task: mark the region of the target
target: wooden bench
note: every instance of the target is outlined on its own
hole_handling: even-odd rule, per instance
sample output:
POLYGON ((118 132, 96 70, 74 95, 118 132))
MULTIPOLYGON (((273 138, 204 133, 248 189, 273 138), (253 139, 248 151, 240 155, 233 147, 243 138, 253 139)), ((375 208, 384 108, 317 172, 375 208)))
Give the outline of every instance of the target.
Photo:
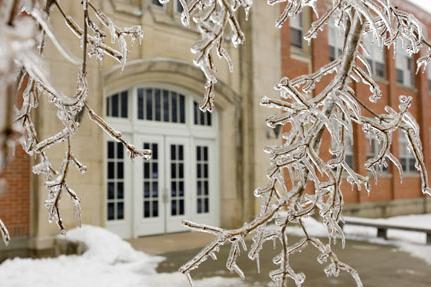
POLYGON ((344 226, 345 225, 352 225, 368 227, 372 227, 377 229, 377 237, 382 238, 386 240, 388 239, 387 235, 387 231, 390 229, 395 230, 400 230, 405 231, 425 233, 426 235, 426 243, 427 245, 431 245, 431 229, 429 228, 424 228, 404 226, 394 225, 382 223, 371 222, 355 220, 345 220, 344 226))

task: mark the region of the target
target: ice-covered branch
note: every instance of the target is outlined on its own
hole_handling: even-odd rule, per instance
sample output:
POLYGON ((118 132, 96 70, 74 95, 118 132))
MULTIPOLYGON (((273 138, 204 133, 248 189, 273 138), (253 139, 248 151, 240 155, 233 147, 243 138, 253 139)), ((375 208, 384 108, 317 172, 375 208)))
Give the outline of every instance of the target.
MULTIPOLYGON (((248 252, 248 257, 259 265, 259 254, 265 242, 271 240, 278 242, 279 253, 271 260, 279 268, 269 273, 276 286, 284 287, 292 279, 297 286, 302 286, 305 280, 305 273, 295 271, 289 259, 292 254, 299 252, 310 245, 320 252, 318 263, 327 265, 324 270, 327 276, 337 277, 341 271, 349 273, 358 286, 363 286, 359 274, 350 266, 340 261, 333 250, 333 244, 339 239, 344 243, 344 235, 341 226, 342 222, 343 198, 342 183, 345 179, 353 186, 371 193, 369 179, 377 176, 391 161, 402 172, 401 163, 391 151, 392 139, 397 131, 406 133, 410 148, 416 159, 416 166, 421 176, 423 194, 431 194, 419 134, 420 128, 409 111, 412 101, 410 97, 401 96, 398 108, 385 107, 384 113, 377 113, 371 106, 383 96, 378 84, 374 79, 370 66, 366 60, 365 39, 371 37, 380 38, 383 49, 403 42, 407 51, 412 54, 431 47, 423 36, 419 22, 412 16, 393 7, 389 1, 357 0, 333 0, 323 15, 315 20, 305 38, 311 41, 333 20, 345 35, 342 52, 338 58, 309 74, 292 79, 283 77, 274 89, 280 93, 278 98, 264 97, 261 102, 263 106, 280 111, 267 119, 268 126, 282 125, 285 131, 282 144, 266 148, 265 152, 269 154, 271 165, 267 173, 268 183, 255 190, 255 196, 262 199, 260 211, 254 220, 237 229, 229 230, 188 222, 184 225, 195 230, 212 233, 216 238, 179 269, 191 280, 190 273, 209 258, 214 258, 222 246, 229 245, 230 250, 226 265, 227 269, 236 273, 242 278, 244 274, 236 262, 242 250, 247 251, 246 237, 251 235, 253 240, 248 252), (378 141, 378 150, 374 156, 364 164, 369 174, 363 174, 348 164, 347 155, 353 141, 354 125, 362 126, 363 133, 369 138, 378 141), (311 215, 318 217, 327 228, 329 243, 325 244, 315 238, 310 237, 302 220, 311 215), (300 225, 305 237, 294 243, 288 242, 287 231, 291 225, 300 225), (369 86, 369 102, 362 101, 352 86, 353 81, 369 86), (321 144, 324 132, 330 135, 330 147, 321 144), (316 85, 325 77, 331 79, 323 88, 317 89, 316 85), (315 187, 312 193, 304 191, 308 183, 315 187), (325 156, 325 151, 332 155, 329 159, 325 156)), ((270 5, 284 3, 283 11, 275 26, 282 26, 287 19, 300 13, 309 5, 316 12, 316 0, 267 0, 270 5)), ((425 64, 429 61, 429 56, 421 58, 420 63, 425 64)))
MULTIPOLYGON (((77 217, 80 217, 80 201, 77 195, 67 183, 67 177, 72 163, 82 174, 87 169, 72 152, 71 140, 79 127, 83 109, 87 109, 89 118, 116 140, 122 143, 129 151, 131 157, 141 156, 148 159, 151 155, 151 151, 137 149, 130 144, 117 132, 88 106, 87 101, 89 94, 87 76, 89 57, 95 56, 100 62, 105 54, 124 64, 127 59, 128 49, 127 39, 142 41, 143 33, 139 26, 121 28, 88 0, 81 1, 82 15, 81 25, 64 11, 60 2, 55 0, 45 1, 31 1, 7 0, 0 2, 2 12, 0 16, 0 48, 7 53, 0 53, 0 91, 1 107, 7 109, 0 114, 0 146, 0 163, 4 166, 12 148, 19 137, 25 151, 37 160, 32 172, 44 176, 48 195, 45 203, 50 221, 55 221, 62 231, 64 227, 59 207, 62 192, 68 194, 73 203, 77 217), (71 95, 65 95, 51 83, 50 78, 42 67, 44 47, 46 41, 50 41, 64 59, 76 66, 77 74, 76 91, 71 95), (56 118, 63 127, 47 138, 40 138, 36 131, 33 114, 40 109, 39 102, 43 96, 56 108, 56 118), (82 50, 82 57, 75 56, 56 34, 50 22, 51 13, 58 13, 64 18, 65 24, 78 39, 82 50), (66 146, 64 157, 58 169, 50 160, 46 150, 62 143, 66 146), (15 118, 13 112, 18 97, 21 104, 16 109, 15 118)), ((9 239, 5 226, 1 222, 0 229, 4 239, 9 239)))

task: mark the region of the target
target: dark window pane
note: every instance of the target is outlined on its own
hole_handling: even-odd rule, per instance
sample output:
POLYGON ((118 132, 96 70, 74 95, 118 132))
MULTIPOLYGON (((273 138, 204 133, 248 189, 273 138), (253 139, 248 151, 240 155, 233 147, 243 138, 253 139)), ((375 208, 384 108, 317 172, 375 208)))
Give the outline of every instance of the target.
POLYGON ((150 177, 150 163, 148 162, 144 162, 143 165, 143 169, 144 177, 145 179, 149 179, 150 177))
POLYGON ((298 48, 303 48, 303 34, 301 30, 295 28, 291 28, 290 31, 290 35, 291 45, 298 48))
POLYGON ((199 121, 200 125, 205 125, 205 115, 206 113, 199 110, 199 115, 200 119, 199 121))
POLYGON ((146 89, 146 119, 149 120, 153 120, 153 96, 152 89, 146 89))
POLYGON ((176 158, 176 147, 175 145, 171 145, 170 148, 171 156, 171 160, 175 160, 176 158))
POLYGON ((207 120, 207 125, 210 126, 212 125, 212 114, 210 112, 206 112, 207 120))
POLYGON ((197 146, 196 151, 196 157, 197 161, 200 161, 201 159, 201 147, 199 146, 197 146))
POLYGON ((166 90, 164 90, 163 93, 163 121, 168 122, 169 122, 170 117, 169 104, 169 92, 166 90))
POLYGON ((161 93, 160 89, 155 89, 155 120, 157 121, 161 121, 161 93))
POLYGON ((199 112, 198 114, 199 110, 198 105, 195 101, 193 105, 194 107, 194 124, 197 125, 198 123, 198 116, 199 112))
POLYGON ((204 186, 204 195, 208 195, 209 193, 209 185, 207 180, 203 182, 204 186))
POLYGON ((178 160, 183 160, 184 158, 183 149, 184 151, 184 147, 185 146, 181 145, 176 146, 178 147, 178 160))
POLYGON ((152 185, 152 196, 153 198, 157 198, 158 196, 158 182, 153 182, 152 185))
POLYGON ((152 201, 152 217, 158 217, 158 202, 156 201, 152 201))
POLYGON ((177 215, 177 211, 176 202, 175 200, 171 200, 171 215, 177 215))
POLYGON ((405 173, 408 169, 407 164, 407 160, 405 158, 401 158, 400 160, 402 167, 402 169, 405 173))
POLYGON ((204 200, 204 212, 207 213, 209 212, 209 200, 210 199, 206 198, 204 200))
POLYGON ((180 197, 184 196, 184 183, 185 182, 181 181, 178 183, 179 195, 180 196, 182 196, 180 197))
POLYGON ((376 69, 375 73, 378 77, 383 78, 385 78, 386 74, 385 76, 385 64, 383 63, 376 62, 375 65, 375 71, 376 69))
POLYGON ((177 115, 177 93, 173 92, 171 94, 172 114, 172 122, 174 123, 178 122, 177 115))
POLYGON ((106 114, 107 116, 111 116, 110 112, 111 106, 111 99, 109 96, 106 100, 106 114))
POLYGON ((152 159, 157 160, 158 158, 158 145, 155 143, 153 143, 152 146, 152 159))
POLYGON ((110 202, 109 204, 108 202, 108 211, 107 209, 108 215, 108 220, 114 220, 115 218, 115 208, 114 203, 110 202))
POLYGON ((150 202, 148 201, 144 201, 143 213, 144 218, 149 218, 150 216, 150 202))
POLYGON ((148 182, 144 182, 144 198, 149 198, 150 196, 150 183, 148 182))
POLYGON ((116 143, 117 147, 117 157, 118 159, 122 159, 124 158, 123 145, 120 143, 116 143))
POLYGON ((144 119, 144 100, 143 89, 138 89, 138 119, 144 119))
POLYGON ((152 162, 152 178, 156 178, 154 179, 158 178, 158 163, 154 162, 153 164, 152 162))
POLYGON ((199 179, 197 182, 197 194, 198 196, 202 195, 202 183, 199 179))
POLYGON ((108 158, 110 159, 115 158, 114 150, 115 146, 115 143, 111 141, 109 141, 108 144, 108 158))
POLYGON ((124 183, 122 182, 117 182, 117 199, 123 199, 124 197, 124 183))
POLYGON ((179 98, 179 104, 180 116, 179 114, 180 118, 180 123, 185 123, 185 97, 182 95, 180 95, 179 98))
POLYGON ((184 201, 185 200, 181 199, 179 201, 179 215, 184 215, 184 201))
POLYGON ((203 155, 204 153, 203 159, 204 161, 208 161, 208 147, 203 147, 203 155))
POLYGON ((404 74, 403 70, 399 69, 396 69, 397 82, 403 84, 404 84, 404 74))
POLYGON ((115 197, 115 186, 113 182, 109 182, 108 185, 108 199, 114 199, 115 197))
POLYGON ((204 164, 203 166, 204 168, 203 177, 208 178, 208 164, 204 164))
POLYGON ((124 203, 122 202, 118 202, 117 205, 117 219, 122 220, 120 219, 124 219, 124 203))
POLYGON ((124 177, 124 164, 122 162, 118 162, 117 165, 117 178, 119 178, 120 179, 124 177))
POLYGON ((108 162, 108 167, 107 165, 108 171, 107 170, 108 175, 108 179, 113 179, 115 175, 115 164, 112 162, 108 162))
POLYGON ((184 178, 184 165, 183 163, 179 163, 178 166, 179 171, 178 178, 182 178, 180 179, 184 178))
POLYGON ((175 163, 171 163, 171 178, 173 179, 177 178, 176 169, 176 165, 175 163))
POLYGON ((197 200, 197 213, 202 213, 202 200, 203 199, 199 198, 197 200))
POLYGON ((416 165, 416 160, 414 158, 410 158, 409 161, 409 168, 410 172, 415 172, 416 170, 415 163, 416 165))
POLYGON ((171 195, 172 197, 176 197, 177 195, 177 183, 175 182, 171 182, 171 195))
POLYGON ((198 163, 197 166, 197 178, 201 178, 202 177, 201 168, 201 164, 198 163))
POLYGON ((336 50, 334 46, 329 46, 329 58, 331 62, 335 60, 336 56, 336 50))
POLYGON ((146 149, 150 149, 150 144, 148 143, 144 143, 143 148, 146 149))
POLYGON ((127 118, 128 116, 128 93, 129 92, 125 91, 121 93, 121 117, 123 118, 127 118))
POLYGON ((118 94, 116 94, 112 96, 111 109, 112 107, 112 117, 118 117, 119 115, 119 98, 118 94))

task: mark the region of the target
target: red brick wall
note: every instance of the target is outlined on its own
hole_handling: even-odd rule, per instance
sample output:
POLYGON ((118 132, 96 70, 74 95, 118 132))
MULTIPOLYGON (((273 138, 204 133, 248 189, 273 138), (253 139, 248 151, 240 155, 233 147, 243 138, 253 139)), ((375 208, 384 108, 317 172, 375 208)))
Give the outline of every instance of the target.
POLYGON ((17 146, 15 158, 10 162, 4 171, 3 176, 6 181, 6 185, 4 189, 0 194, 0 217, 6 225, 13 238, 25 237, 29 235, 30 217, 30 178, 31 174, 30 165, 30 157, 24 152, 20 146, 17 146))
MULTIPOLYGON (((383 98, 376 104, 372 104, 372 109, 378 112, 383 112, 384 106, 389 105, 397 108, 399 95, 413 96, 414 101, 410 111, 416 118, 421 127, 421 136, 424 148, 424 154, 428 170, 431 171, 431 147, 429 133, 431 126, 431 111, 431 98, 431 94, 429 90, 426 73, 419 73, 416 77, 416 88, 406 88, 396 83, 395 62, 391 48, 386 54, 386 80, 379 83, 383 93, 383 98)), ((420 178, 416 174, 405 176, 402 182, 395 167, 390 165, 389 174, 381 176, 376 184, 372 181, 372 191, 369 195, 364 190, 360 191, 351 188, 350 184, 344 183, 343 188, 345 203, 357 203, 405 199, 423 198, 420 188, 420 178)), ((290 45, 290 29, 287 22, 281 30, 282 75, 291 78, 296 77, 304 73, 314 71, 325 64, 329 62, 329 55, 327 30, 320 32, 318 38, 313 41, 309 52, 300 57, 290 45)), ((355 143, 353 149, 355 160, 355 164, 361 174, 366 174, 365 163, 369 146, 368 140, 364 136, 360 126, 354 126, 354 139, 355 143)), ((362 84, 353 84, 357 94, 364 102, 368 102, 369 88, 362 84)), ((398 153, 398 137, 394 136, 393 140, 392 151, 396 156, 398 153)), ((431 35, 431 16, 427 19, 420 19, 428 26, 428 35, 431 35)), ((403 7, 402 1, 397 1, 402 3, 398 6, 414 13, 416 8, 410 5, 403 7)), ((327 134, 323 140, 323 150, 327 149, 329 142, 329 138, 327 134)), ((329 80, 324 78, 318 86, 317 90, 321 89, 329 80)), ((319 14, 326 10, 321 5, 319 14)), ((322 1, 318 4, 324 5, 322 1)), ((314 19, 314 14, 310 13, 314 19)))

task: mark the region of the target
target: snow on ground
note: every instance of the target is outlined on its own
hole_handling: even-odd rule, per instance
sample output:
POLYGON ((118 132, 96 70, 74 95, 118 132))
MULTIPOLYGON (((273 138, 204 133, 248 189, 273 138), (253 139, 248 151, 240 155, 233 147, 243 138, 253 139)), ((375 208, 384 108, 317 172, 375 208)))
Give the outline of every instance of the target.
MULTIPOLYGON (((178 287, 189 286, 186 277, 179 273, 166 273, 157 274, 155 269, 163 257, 151 256, 133 249, 130 244, 122 240, 116 235, 102 228, 91 226, 85 226, 67 232, 66 238, 72 241, 82 242, 89 248, 82 256, 61 256, 56 258, 38 259, 10 259, 0 265, 0 287, 46 287, 50 286, 73 287, 93 287, 97 286, 110 287, 163 287, 167 286, 178 287)), ((215 287, 231 287, 239 285, 240 280, 215 277, 194 282, 196 286, 215 287)))
MULTIPOLYGON (((388 244, 397 246, 401 250, 410 253, 411 255, 421 259, 431 265, 431 245, 426 245, 426 237, 425 233, 411 232, 396 230, 388 230, 388 241, 377 237, 377 232, 376 228, 347 225, 344 228, 346 239, 366 241, 377 244, 388 244)), ((369 219, 349 217, 345 217, 346 220, 357 220, 378 223, 384 223, 392 225, 427 228, 431 228, 431 214, 425 214, 423 215, 414 215, 393 217, 384 219, 369 219)), ((323 224, 312 218, 307 218, 305 225, 310 235, 318 237, 327 237, 327 232, 323 224)), ((294 227, 288 232, 293 235, 304 236, 301 227, 294 227)))

